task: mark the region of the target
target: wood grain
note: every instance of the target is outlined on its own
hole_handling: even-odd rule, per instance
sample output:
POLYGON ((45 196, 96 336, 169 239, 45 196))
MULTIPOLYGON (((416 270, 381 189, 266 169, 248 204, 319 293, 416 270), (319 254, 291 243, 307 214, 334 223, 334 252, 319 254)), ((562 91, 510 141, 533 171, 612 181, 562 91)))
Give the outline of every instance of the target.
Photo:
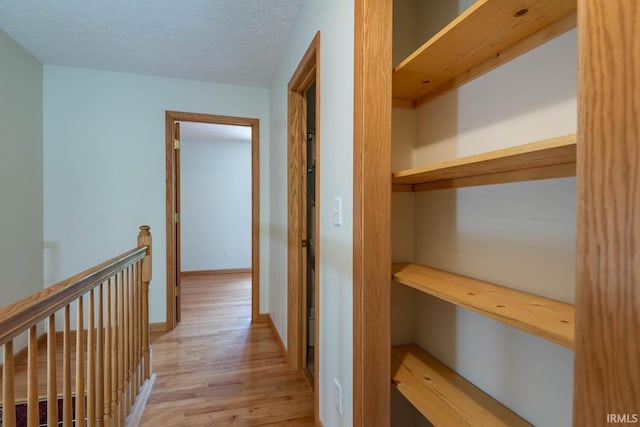
POLYGON ((141 420, 140 426, 208 426, 231 425, 280 426, 313 426, 313 396, 302 374, 288 370, 287 361, 269 324, 251 322, 250 297, 251 282, 248 274, 189 277, 183 281, 183 322, 171 332, 153 334, 153 354, 156 382, 141 420))
POLYGON ((417 264, 393 264, 393 278, 398 282, 443 300, 476 312, 566 347, 574 348, 574 306, 546 298, 448 272, 417 264))
MULTIPOLYGON (((180 286, 181 282, 180 278, 181 264, 181 222, 179 220, 174 221, 175 243, 174 261, 176 266, 173 276, 175 282, 174 291, 174 298, 172 301, 176 324, 180 322, 181 318, 181 307, 180 286)), ((175 186, 174 199, 174 214, 180 215, 181 211, 181 149, 175 148, 175 144, 180 145, 181 138, 179 122, 174 122, 174 166, 175 170, 174 177, 175 186)))
POLYGON ((578 213, 575 380, 574 387, 574 426, 599 426, 607 424, 607 414, 640 414, 640 69, 638 54, 640 47, 640 3, 634 0, 580 0, 578 29, 579 45, 578 68, 578 133, 579 137, 577 173, 578 213))
POLYGON ((37 427, 39 423, 38 384, 38 347, 37 326, 32 326, 28 332, 28 348, 27 371, 27 398, 28 402, 27 413, 27 427, 37 427))
MULTIPOLYGON (((10 340, 4 344, 3 362, 2 369, 3 374, 2 379, 2 397, 3 407, 10 407, 15 402, 14 387, 14 350, 13 341, 10 340)), ((15 411, 3 411, 2 418, 3 423, 1 424, 5 427, 15 427, 16 424, 15 411)))
POLYGON ((47 369, 47 421, 48 425, 57 426, 58 424, 58 377, 57 360, 58 352, 56 326, 56 320, 55 315, 51 315, 48 321, 46 349, 47 357, 46 369, 47 369))
POLYGON ((479 0, 419 48, 394 69, 393 84, 393 97, 416 102, 419 105, 453 89, 470 80, 483 74, 501 64, 568 30, 575 21, 576 0, 521 0, 516 4, 511 0, 479 0))
POLYGON ((353 231, 353 425, 359 427, 379 427, 388 426, 390 422, 390 290, 391 262, 391 130, 392 0, 355 0, 355 41, 354 76, 354 173, 353 192, 354 196, 353 231))
POLYGON ((302 366, 301 362, 303 331, 301 320, 303 299, 302 295, 303 273, 302 242, 304 238, 303 229, 304 212, 303 207, 303 165, 301 161, 303 145, 299 142, 306 139, 305 129, 306 105, 303 94, 297 91, 289 89, 288 94, 288 210, 287 235, 287 280, 288 284, 287 301, 287 343, 289 366, 291 370, 299 370, 302 366))
POLYGON ((392 356, 392 382, 401 394, 408 400, 435 426, 460 426, 523 427, 532 425, 475 386, 414 344, 402 346, 393 347, 391 352, 392 356))
POLYGON ((395 172, 393 176, 393 184, 430 184, 413 187, 417 190, 448 188, 550 178, 575 175, 576 151, 576 135, 574 134, 534 142, 471 156, 464 157, 421 167, 395 172))
MULTIPOLYGON (((76 333, 76 338, 75 342, 76 346, 75 359, 75 396, 84 396, 85 392, 85 387, 84 352, 85 348, 84 343, 84 334, 80 333, 76 333)), ((83 399, 75 399, 75 412, 74 414, 75 426, 85 426, 85 407, 83 399)), ((84 330, 84 301, 82 297, 77 300, 76 313, 76 330, 84 330)))

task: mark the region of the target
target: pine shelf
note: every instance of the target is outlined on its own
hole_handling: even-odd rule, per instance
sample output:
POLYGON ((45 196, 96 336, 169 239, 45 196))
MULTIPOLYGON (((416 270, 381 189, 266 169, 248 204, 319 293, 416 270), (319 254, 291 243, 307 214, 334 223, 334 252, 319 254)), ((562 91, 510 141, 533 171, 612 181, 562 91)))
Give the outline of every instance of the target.
POLYGON ((532 426, 526 421, 430 355, 416 345, 411 345, 392 347, 391 354, 391 362, 392 382, 397 389, 424 416, 435 426, 500 426, 509 427, 532 426))
POLYGON ((574 325, 575 310, 573 305, 538 296, 467 277, 417 264, 393 264, 393 279, 397 282, 438 298, 476 312, 573 350, 575 338, 574 325))
POLYGON ((394 69, 393 80, 393 98, 396 106, 416 107, 454 89, 504 63, 575 27, 576 23, 576 0, 477 0, 474 4, 414 52, 394 69))
POLYGON ((576 170, 576 134, 571 134, 472 156, 456 159, 422 167, 405 170, 393 173, 392 180, 394 191, 421 191, 532 180, 575 176, 576 170))

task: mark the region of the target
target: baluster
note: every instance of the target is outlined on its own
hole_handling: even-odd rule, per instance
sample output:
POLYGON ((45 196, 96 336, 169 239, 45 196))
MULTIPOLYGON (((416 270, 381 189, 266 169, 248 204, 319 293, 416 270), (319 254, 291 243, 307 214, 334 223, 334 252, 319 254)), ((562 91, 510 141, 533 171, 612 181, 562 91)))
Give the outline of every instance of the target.
POLYGON ((98 289, 98 308, 96 330, 95 370, 94 391, 95 395, 94 404, 94 415, 95 425, 102 427, 103 423, 103 409, 104 405, 103 384, 103 371, 104 367, 103 360, 103 352, 104 340, 103 331, 104 323, 103 314, 103 283, 101 283, 98 289))
POLYGON ((35 325, 28 330, 28 359, 27 374, 28 380, 27 393, 28 397, 27 410, 27 427, 39 427, 39 405, 38 400, 37 351, 37 326, 35 325))
POLYGON ((139 393, 143 383, 143 371, 142 367, 143 359, 143 354, 142 350, 143 346, 143 338, 142 331, 143 327, 142 310, 142 298, 141 267, 141 263, 139 260, 136 264, 136 286, 137 298, 136 311, 138 318, 137 348, 137 363, 136 361, 138 384, 138 393, 139 393))
POLYGON ((124 389, 124 308, 124 272, 119 272, 119 284, 118 313, 119 322, 117 335, 118 337, 118 395, 119 425, 124 426, 125 424, 124 389))
POLYGON ((72 427, 72 401, 71 378, 71 347, 70 338, 71 334, 70 325, 70 305, 66 305, 64 315, 63 347, 63 427, 72 427))
POLYGON ((133 276, 132 280, 133 298, 132 310, 134 318, 133 339, 134 344, 133 347, 133 374, 134 394, 133 399, 135 403, 139 392, 138 359, 138 351, 139 347, 138 338, 139 321, 138 298, 137 263, 132 265, 133 276))
POLYGON ((88 319, 87 344, 87 350, 86 354, 87 362, 87 401, 86 405, 87 415, 87 427, 95 427, 95 373, 95 296, 94 289, 91 289, 89 296, 88 319))
POLYGON ((84 402, 85 398, 84 377, 84 330, 83 297, 80 297, 77 301, 76 343, 76 372, 75 393, 76 397, 75 402, 75 426, 85 426, 85 420, 84 402))
POLYGON ((104 358, 103 384, 103 403, 104 425, 111 426, 111 362, 112 364, 111 355, 111 294, 112 278, 109 278, 107 283, 106 290, 105 324, 104 335, 104 343, 103 354, 100 356, 104 358))
POLYGON ((122 301, 122 313, 123 321, 121 335, 122 333, 123 348, 122 352, 123 372, 123 398, 121 402, 123 409, 123 422, 128 414, 128 314, 127 310, 128 306, 128 278, 125 270, 123 270, 122 301))
POLYGON ((131 394, 130 381, 130 353, 131 349, 130 342, 130 326, 131 322, 130 297, 130 277, 129 270, 128 268, 124 270, 125 274, 125 290, 124 294, 125 298, 124 303, 125 314, 124 335, 124 364, 125 386, 125 414, 129 416, 130 410, 130 398, 131 394))
POLYGON ((148 291, 149 285, 152 275, 151 253, 152 249, 152 240, 149 226, 142 225, 138 237, 138 247, 147 246, 147 251, 146 255, 142 260, 141 276, 142 286, 142 300, 143 308, 142 312, 143 326, 142 330, 143 340, 144 372, 144 380, 150 379, 151 368, 150 351, 149 311, 148 302, 148 291))
POLYGON ((128 405, 130 414, 134 401, 135 395, 135 379, 133 374, 134 372, 135 336, 134 330, 135 326, 134 294, 133 277, 133 266, 127 267, 128 273, 129 301, 128 307, 129 321, 129 379, 130 383, 129 388, 129 398, 128 405))
POLYGON ((119 352, 118 329, 118 297, 119 293, 118 286, 118 277, 117 274, 114 278, 113 288, 112 323, 111 358, 112 362, 111 371, 111 412, 114 426, 118 426, 120 422, 118 400, 118 385, 119 371, 118 356, 119 352))
POLYGON ((3 427, 16 427, 15 408, 14 381, 14 363, 13 340, 9 340, 4 346, 3 380, 3 414, 2 423, 3 427))
POLYGON ((58 408, 57 385, 56 358, 56 348, 57 344, 56 329, 56 320, 55 314, 50 316, 48 322, 47 345, 47 422, 48 426, 58 426, 58 408))

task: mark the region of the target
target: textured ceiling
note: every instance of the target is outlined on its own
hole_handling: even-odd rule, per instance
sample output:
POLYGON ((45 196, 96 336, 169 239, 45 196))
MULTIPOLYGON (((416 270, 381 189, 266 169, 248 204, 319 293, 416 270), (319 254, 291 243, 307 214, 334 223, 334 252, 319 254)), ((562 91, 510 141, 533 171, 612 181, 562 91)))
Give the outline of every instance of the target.
POLYGON ((181 139, 215 140, 219 141, 242 142, 250 142, 252 129, 248 126, 241 126, 225 125, 191 122, 180 122, 180 133, 181 139))
POLYGON ((179 1, 157 0, 0 0, 0 28, 45 64, 52 64, 137 73, 264 87, 268 87, 304 0, 187 0, 179 1))

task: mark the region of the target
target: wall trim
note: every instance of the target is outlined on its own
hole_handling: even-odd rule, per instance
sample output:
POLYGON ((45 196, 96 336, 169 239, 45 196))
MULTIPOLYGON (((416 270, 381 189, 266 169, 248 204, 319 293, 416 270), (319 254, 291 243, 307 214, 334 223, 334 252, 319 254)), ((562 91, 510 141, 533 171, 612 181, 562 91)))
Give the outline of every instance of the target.
POLYGON ((392 0, 355 0, 354 93, 354 158, 353 263, 353 425, 357 427, 384 427, 390 424, 390 294, 391 260, 391 131, 392 101, 391 97, 392 75, 392 0))
POLYGON ((280 347, 281 350, 286 358, 288 357, 288 353, 286 348, 278 331, 269 313, 264 313, 259 316, 264 316, 265 321, 272 330, 280 347))
POLYGON ((237 268, 235 269, 223 269, 203 270, 183 271, 180 273, 181 277, 189 277, 205 275, 213 275, 230 274, 249 273, 253 272, 251 268, 237 268))
POLYGON ((155 323, 150 323, 149 326, 150 333, 168 332, 166 331, 168 331, 166 322, 153 322, 155 323))

